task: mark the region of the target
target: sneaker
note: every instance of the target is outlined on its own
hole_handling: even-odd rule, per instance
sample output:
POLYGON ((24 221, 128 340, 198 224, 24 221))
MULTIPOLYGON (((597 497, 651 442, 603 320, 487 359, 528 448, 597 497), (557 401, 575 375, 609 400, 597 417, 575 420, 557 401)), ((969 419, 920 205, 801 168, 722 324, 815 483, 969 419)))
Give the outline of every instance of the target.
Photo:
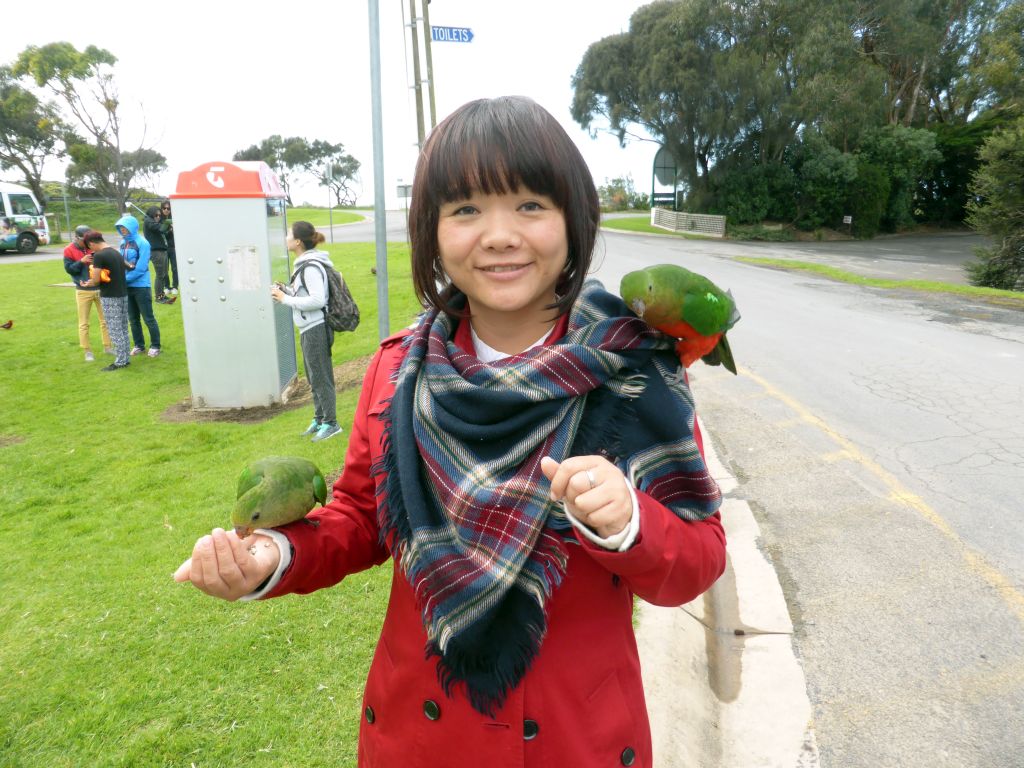
POLYGON ((161 348, 150 348, 148 351, 148 356, 151 358, 155 358, 161 354, 161 348))
POLYGON ((166 304, 170 303, 168 299, 165 295, 161 295, 161 296, 156 297, 155 302, 161 304, 166 304))
POLYGON ((127 362, 121 365, 114 363, 110 364, 100 369, 100 370, 104 372, 115 371, 129 366, 131 362, 127 362))
POLYGON ((312 438, 312 442, 319 442, 330 438, 342 432, 344 430, 338 425, 333 425, 328 423, 320 424, 320 426, 312 438))
POLYGON ((96 359, 95 358, 91 350, 85 352, 84 358, 86 362, 92 362, 96 359))
POLYGON ((143 354, 145 350, 141 347, 135 346, 137 347, 132 348, 129 354, 131 356, 135 356, 143 354))
POLYGON ((300 434, 305 435, 309 435, 314 433, 318 431, 320 424, 315 417, 305 431, 300 434))

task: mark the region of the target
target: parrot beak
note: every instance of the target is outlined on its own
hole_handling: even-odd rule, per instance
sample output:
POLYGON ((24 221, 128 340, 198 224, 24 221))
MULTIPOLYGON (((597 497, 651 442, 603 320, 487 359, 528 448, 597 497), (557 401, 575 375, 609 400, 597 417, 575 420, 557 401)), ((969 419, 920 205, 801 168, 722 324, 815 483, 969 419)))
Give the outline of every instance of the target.
POLYGON ((639 298, 635 298, 631 304, 631 309, 638 317, 643 318, 646 307, 645 302, 639 298))
POLYGON ((253 532, 253 528, 249 526, 236 525, 233 530, 240 539, 244 539, 250 536, 253 532))

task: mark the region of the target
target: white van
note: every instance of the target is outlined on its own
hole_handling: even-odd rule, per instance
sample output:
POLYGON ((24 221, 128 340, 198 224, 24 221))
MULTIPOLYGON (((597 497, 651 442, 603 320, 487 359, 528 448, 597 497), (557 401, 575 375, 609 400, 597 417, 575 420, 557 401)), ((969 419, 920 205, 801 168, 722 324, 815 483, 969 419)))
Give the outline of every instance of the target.
POLYGON ((23 254, 33 253, 39 245, 49 244, 50 236, 47 221, 42 209, 30 188, 0 181, 0 252, 7 250, 15 250, 23 254))

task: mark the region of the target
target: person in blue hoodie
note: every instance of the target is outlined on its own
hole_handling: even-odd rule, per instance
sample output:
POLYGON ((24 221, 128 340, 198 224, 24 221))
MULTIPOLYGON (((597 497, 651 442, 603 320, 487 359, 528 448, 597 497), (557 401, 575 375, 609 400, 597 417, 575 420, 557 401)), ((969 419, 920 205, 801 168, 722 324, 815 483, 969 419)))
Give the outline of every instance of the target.
POLYGON ((128 311, 133 347, 129 355, 134 356, 145 352, 145 339, 142 328, 142 320, 146 325, 150 333, 149 357, 157 357, 161 352, 160 331, 153 310, 149 264, 151 251, 149 242, 139 232, 139 224, 134 216, 126 214, 117 221, 115 227, 122 238, 120 252, 127 266, 126 280, 128 293, 128 311))

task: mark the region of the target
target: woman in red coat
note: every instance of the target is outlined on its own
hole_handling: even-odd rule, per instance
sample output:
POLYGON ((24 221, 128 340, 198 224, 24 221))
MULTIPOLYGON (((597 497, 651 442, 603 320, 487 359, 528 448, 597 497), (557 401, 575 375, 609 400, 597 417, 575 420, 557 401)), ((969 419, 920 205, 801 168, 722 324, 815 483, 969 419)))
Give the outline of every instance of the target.
POLYGON ((659 605, 681 605, 705 591, 725 569, 725 542, 717 511, 721 496, 702 459, 690 391, 676 375, 673 341, 643 323, 595 281, 586 281, 600 216, 594 183, 577 148, 550 114, 526 98, 510 97, 465 104, 432 132, 418 161, 410 217, 414 284, 427 310, 414 328, 384 341, 366 373, 343 468, 330 503, 310 515, 319 525, 296 524, 255 533, 257 546, 219 529, 201 539, 174 577, 226 600, 264 598, 331 587, 350 574, 392 559, 394 573, 390 602, 365 689, 359 747, 359 766, 477 767, 652 765, 650 734, 632 622, 633 595, 659 605))

